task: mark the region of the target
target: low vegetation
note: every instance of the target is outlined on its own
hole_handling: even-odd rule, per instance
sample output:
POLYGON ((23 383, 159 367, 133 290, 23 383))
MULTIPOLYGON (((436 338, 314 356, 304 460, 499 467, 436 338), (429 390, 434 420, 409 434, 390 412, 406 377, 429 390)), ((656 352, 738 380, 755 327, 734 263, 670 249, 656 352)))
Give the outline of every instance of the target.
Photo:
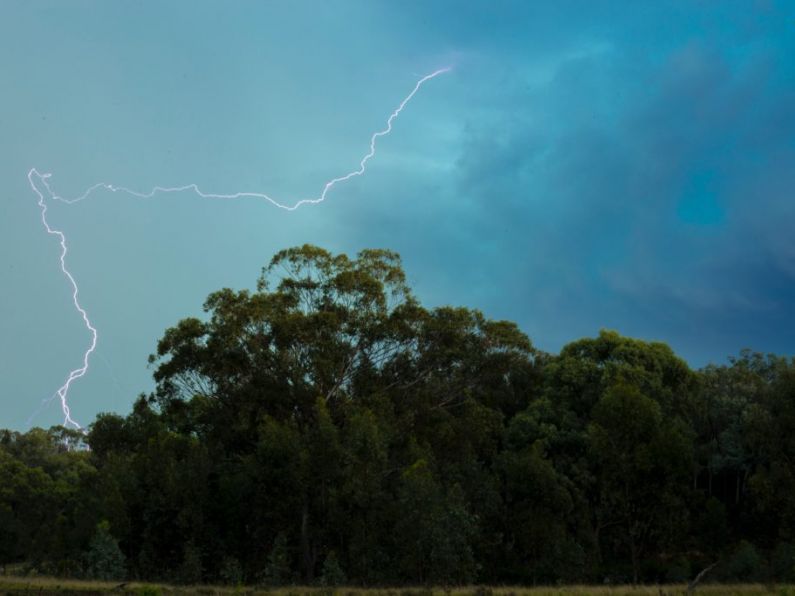
MULTIPOLYGON (((286 588, 265 588, 261 587, 194 585, 185 586, 164 584, 124 583, 53 579, 49 578, 0 578, 0 589, 5 593, 27 593, 64 595, 69 594, 83 595, 108 593, 139 596, 160 596, 186 594, 197 594, 209 596, 239 595, 284 596, 569 596, 683 596, 688 594, 687 585, 637 586, 594 586, 580 585, 549 587, 485 587, 481 586, 452 588, 408 587, 397 589, 379 588, 367 589, 346 587, 330 588, 298 586, 286 588)), ((756 584, 723 584, 705 586, 699 589, 698 594, 718 596, 795 596, 795 586, 776 586, 756 584)))

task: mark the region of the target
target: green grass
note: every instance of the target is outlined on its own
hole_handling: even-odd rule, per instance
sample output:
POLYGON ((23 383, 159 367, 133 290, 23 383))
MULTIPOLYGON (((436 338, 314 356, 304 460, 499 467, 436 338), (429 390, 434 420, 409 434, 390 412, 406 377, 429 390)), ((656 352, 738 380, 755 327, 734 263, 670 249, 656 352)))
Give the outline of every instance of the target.
MULTIPOLYGON (((144 596, 179 594, 226 595, 309 596, 567 596, 676 596, 686 593, 686 585, 636 586, 572 586, 528 588, 524 587, 463 587, 447 589, 441 588, 378 588, 368 589, 343 587, 334 589, 328 588, 294 586, 270 589, 256 587, 182 586, 159 584, 81 581, 39 577, 5 577, 0 577, 0 594, 76 594, 84 596, 91 594, 118 594, 144 596)), ((719 596, 741 596, 762 595, 795 596, 795 586, 789 585, 733 584, 706 584, 698 587, 696 594, 719 596)))

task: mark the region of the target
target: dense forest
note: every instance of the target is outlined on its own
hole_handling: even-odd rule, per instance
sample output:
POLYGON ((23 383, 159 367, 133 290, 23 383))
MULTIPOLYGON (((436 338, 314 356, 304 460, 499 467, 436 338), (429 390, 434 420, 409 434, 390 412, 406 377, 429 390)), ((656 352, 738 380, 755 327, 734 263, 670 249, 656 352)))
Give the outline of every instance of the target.
POLYGON ((593 582, 602 583, 686 581, 713 564, 706 581, 795 581, 795 360, 745 351, 725 364, 694 371, 665 344, 626 338, 610 330, 566 345, 556 356, 538 350, 514 323, 487 319, 478 311, 459 307, 424 308, 412 294, 396 253, 370 249, 351 259, 309 245, 277 253, 252 291, 221 290, 207 297, 205 318, 186 318, 165 332, 150 360, 157 390, 136 400, 129 415, 102 414, 83 432, 61 428, 0 431, 0 564, 7 570, 79 577, 230 583, 352 585, 593 582))

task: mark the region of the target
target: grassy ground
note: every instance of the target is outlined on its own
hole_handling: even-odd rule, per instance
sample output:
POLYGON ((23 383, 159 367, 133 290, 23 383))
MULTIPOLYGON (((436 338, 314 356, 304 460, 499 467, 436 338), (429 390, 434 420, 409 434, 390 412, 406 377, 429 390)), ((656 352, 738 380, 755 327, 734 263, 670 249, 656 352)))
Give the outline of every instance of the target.
MULTIPOLYGON (((520 587, 474 587, 446 589, 440 588, 383 588, 377 589, 343 588, 287 587, 271 589, 247 587, 193 586, 175 586, 160 584, 120 583, 116 582, 95 582, 33 577, 5 577, 0 577, 0 594, 73 594, 84 596, 91 594, 119 594, 145 596, 180 594, 226 595, 313 596, 568 596, 677 596, 686 594, 686 585, 642 586, 576 586, 528 588, 520 587)), ((716 596, 741 596, 762 595, 795 596, 795 586, 788 585, 768 586, 756 584, 740 584, 736 585, 703 585, 698 587, 696 594, 716 596)))

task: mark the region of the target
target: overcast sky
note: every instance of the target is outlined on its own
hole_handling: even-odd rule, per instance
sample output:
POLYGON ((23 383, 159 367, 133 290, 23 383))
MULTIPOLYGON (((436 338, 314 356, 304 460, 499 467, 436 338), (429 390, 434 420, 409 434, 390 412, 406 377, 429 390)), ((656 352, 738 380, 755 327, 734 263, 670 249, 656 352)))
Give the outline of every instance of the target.
POLYGON ((50 204, 50 224, 65 232, 71 246, 68 261, 100 339, 90 372, 69 393, 75 420, 87 425, 98 411, 127 412, 136 394, 152 389, 146 360, 164 329, 186 316, 199 315, 206 294, 221 287, 252 288, 262 266, 280 249, 307 242, 352 254, 363 248, 382 247, 398 251, 419 297, 428 306, 451 304, 480 308, 489 317, 516 320, 538 348, 555 352, 568 342, 609 327, 629 336, 666 341, 695 367, 721 361, 745 347, 783 354, 795 353, 795 4, 771 1, 609 2, 448 1, 130 2, 0 1, 0 427, 50 426, 63 420, 57 403, 30 417, 79 362, 90 337, 70 302, 70 288, 58 268, 58 241, 44 232, 26 174, 30 168, 52 173, 51 184, 58 193, 73 197, 98 181, 139 189, 195 183, 210 192, 259 191, 287 201, 318 195, 325 181, 355 168, 373 134, 421 76, 443 66, 454 70, 427 83, 399 117, 363 176, 333 189, 325 203, 288 213, 259 201, 211 202, 186 192, 142 200, 105 192, 76 205, 50 204))

